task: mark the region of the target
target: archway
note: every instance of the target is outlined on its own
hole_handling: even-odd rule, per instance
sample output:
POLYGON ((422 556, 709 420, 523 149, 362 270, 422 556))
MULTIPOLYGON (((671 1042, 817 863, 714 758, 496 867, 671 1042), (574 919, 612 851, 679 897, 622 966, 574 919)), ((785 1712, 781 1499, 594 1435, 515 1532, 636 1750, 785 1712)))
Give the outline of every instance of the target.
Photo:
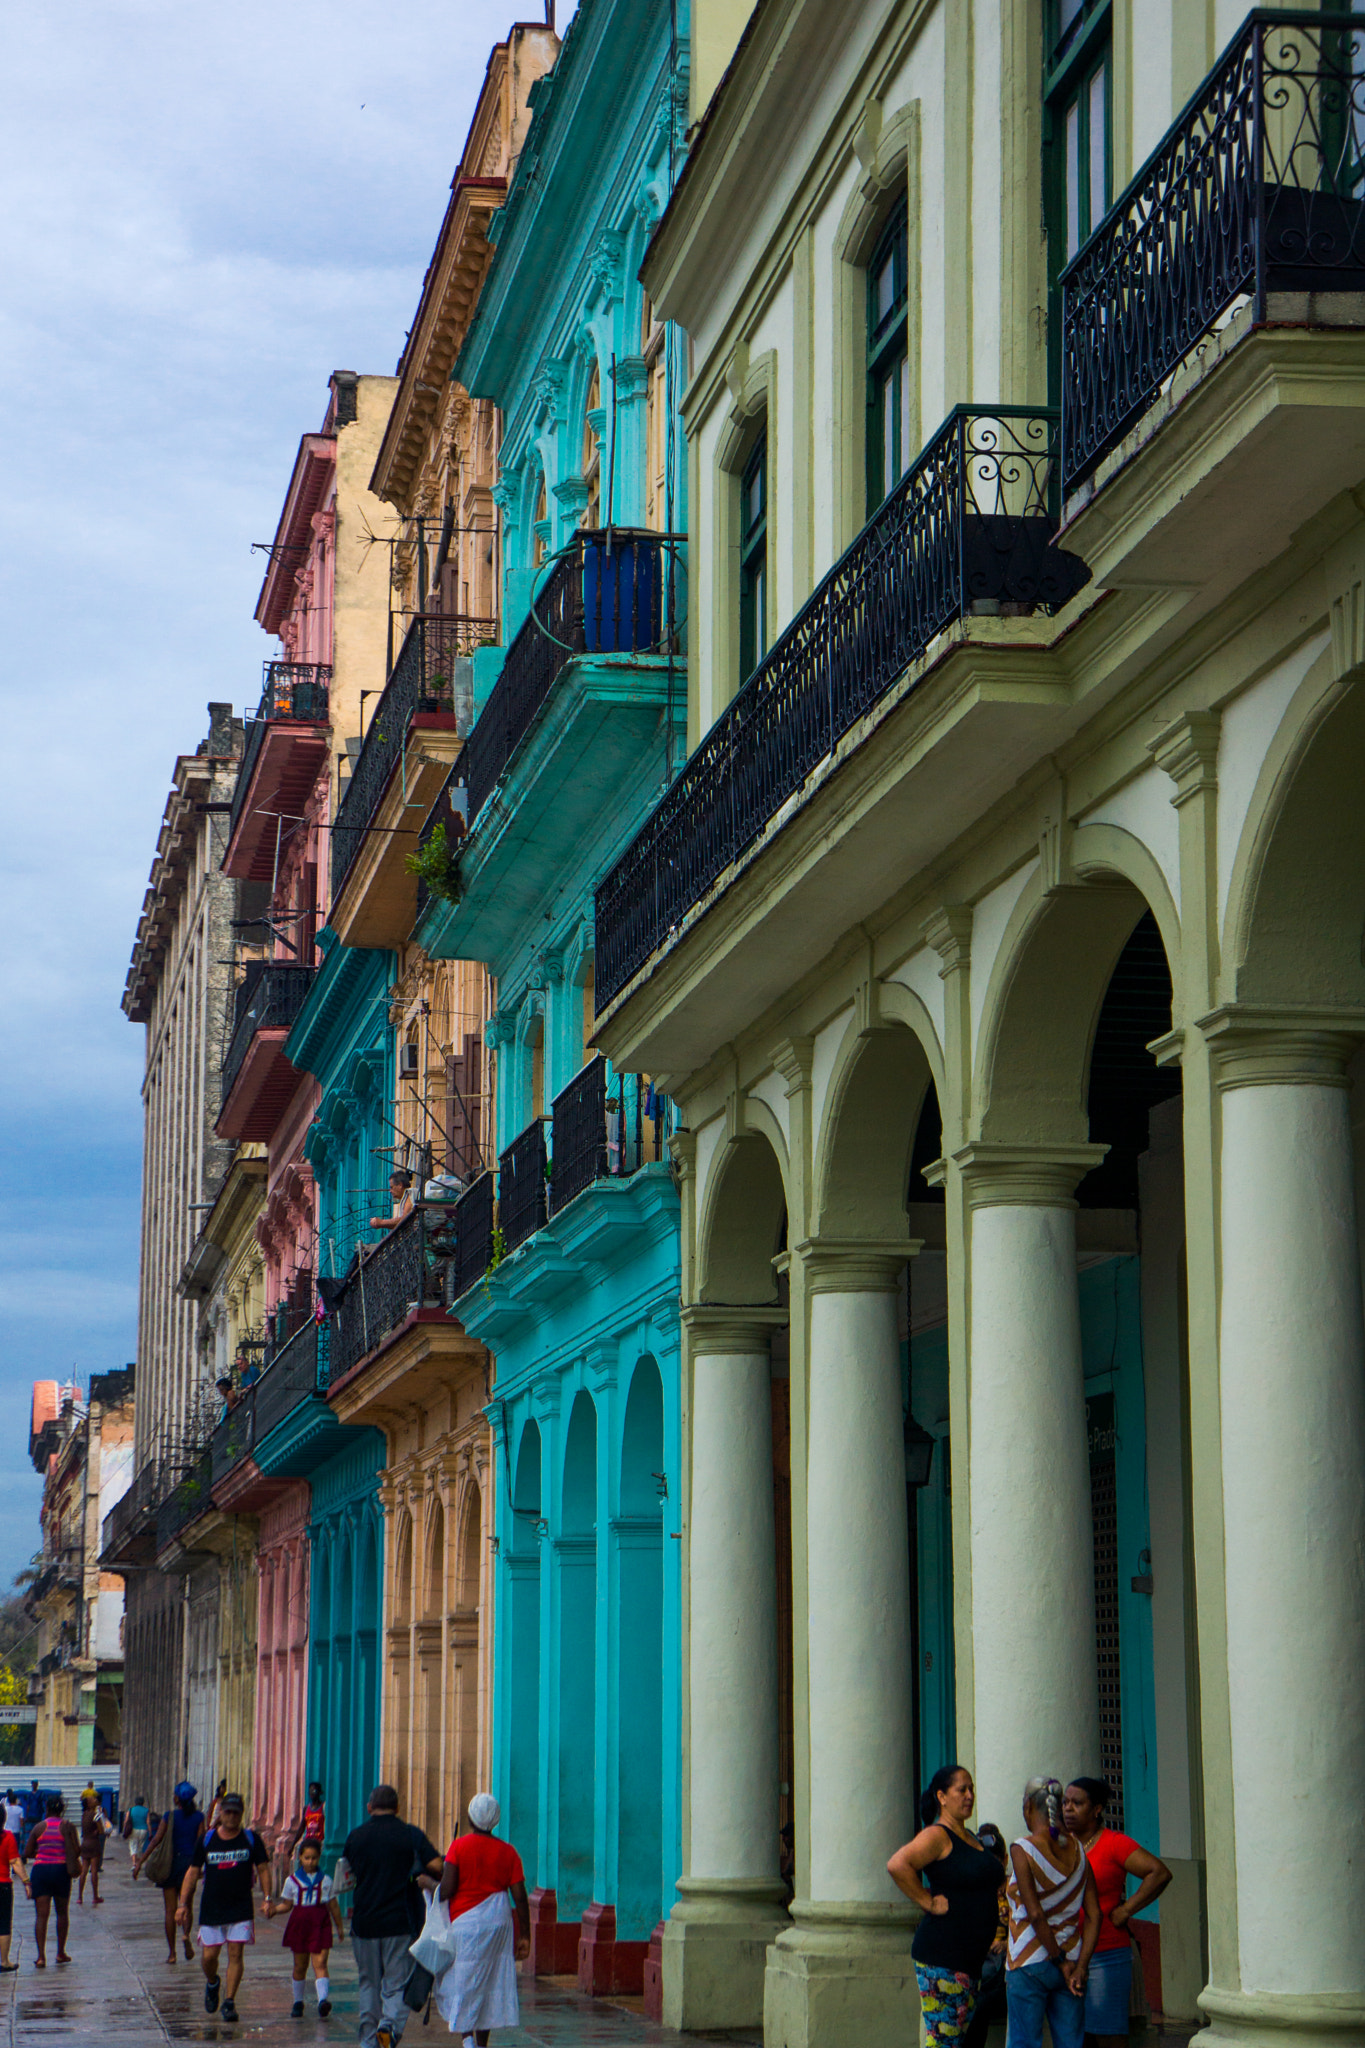
POLYGON ((518 1843, 524 1860, 539 1864, 540 1824, 540 1645, 541 1581, 540 1528, 542 1517, 542 1440, 536 1423, 526 1423, 517 1449, 508 1541, 507 1579, 509 1667, 507 1749, 508 1838, 518 1843))
POLYGON ((430 1503, 421 1589, 422 1615, 418 1646, 418 1680, 422 1719, 420 1751, 423 1763, 423 1808, 427 1833, 437 1841, 448 1817, 456 1821, 458 1816, 446 1816, 443 1745, 444 1703, 444 1638, 446 1630, 446 1543, 444 1507, 438 1493, 430 1503))
POLYGON ((639 1359, 630 1381, 622 1432, 619 1507, 614 1534, 617 1555, 618 1697, 618 1878, 616 1903, 618 1939, 647 1941, 662 1908, 662 1744, 663 1600, 662 1555, 663 1390, 657 1363, 649 1356, 639 1359))
POLYGON ((357 1825, 364 1818, 365 1800, 377 1777, 379 1720, 379 1631, 381 1616, 380 1534, 378 1516, 366 1509, 357 1543, 356 1633, 354 1654, 356 1679, 355 1748, 351 1780, 351 1826, 357 1825))
POLYGON ((478 1789, 478 1719, 482 1559, 483 1555, 482 1502, 479 1485, 471 1483, 465 1499, 463 1530, 458 1559, 455 1662, 455 1753, 458 1764, 457 1805, 462 1816, 467 1810, 468 1802, 478 1789))
POLYGON ((557 1542, 559 1626, 558 1663, 558 1826, 557 1899, 560 1921, 577 1921, 593 1897, 594 1868, 597 1524, 597 1412, 591 1397, 582 1390, 574 1398, 565 1439, 559 1536, 557 1542))

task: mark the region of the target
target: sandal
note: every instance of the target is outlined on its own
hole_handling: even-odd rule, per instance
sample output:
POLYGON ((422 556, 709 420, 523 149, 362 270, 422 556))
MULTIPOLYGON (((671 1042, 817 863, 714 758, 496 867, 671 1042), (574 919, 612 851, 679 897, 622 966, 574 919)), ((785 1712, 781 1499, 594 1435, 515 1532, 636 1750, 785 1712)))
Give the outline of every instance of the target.
POLYGON ((34 1967, 40 1969, 45 1969, 47 1966, 45 1957, 39 1956, 35 1958, 34 1967))
POLYGON ((56 1958, 57 1963, 60 1965, 70 1964, 74 1959, 68 1954, 59 1953, 56 1958))

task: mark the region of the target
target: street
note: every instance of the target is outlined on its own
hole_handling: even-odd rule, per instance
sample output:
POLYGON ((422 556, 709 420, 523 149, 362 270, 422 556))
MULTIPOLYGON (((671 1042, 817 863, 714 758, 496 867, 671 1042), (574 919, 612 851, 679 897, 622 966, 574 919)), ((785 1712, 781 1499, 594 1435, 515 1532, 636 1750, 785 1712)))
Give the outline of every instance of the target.
MULTIPOLYGON (((257 1920, 257 1944, 248 1954, 236 2026, 205 2015, 199 1963, 166 1965, 159 1893, 131 1881, 125 1844, 109 1843, 106 1871, 106 1902, 99 1909, 71 1904, 70 1967, 55 1967, 55 1940, 50 1930, 46 1972, 35 1971, 32 1908, 17 1887, 14 1951, 20 1971, 0 1981, 0 2041, 5 2044, 118 2043, 133 2048, 168 2041, 249 2042, 271 2048, 315 2048, 324 2039, 347 2045, 356 2039, 357 1983, 348 1947, 332 1952, 332 2016, 318 2019, 310 1983, 302 2022, 291 2020, 290 1960, 281 1944, 283 1921, 257 1920)), ((671 2034, 614 2005, 582 1998, 569 1986, 526 1983, 522 1987, 523 2027, 494 2035, 497 2048, 637 2048, 694 2038, 671 2034)), ((452 2038, 434 2013, 427 2029, 415 2015, 405 2038, 410 2042, 439 2044, 452 2038)), ((736 2034, 720 2037, 736 2043, 759 2038, 736 2034)))

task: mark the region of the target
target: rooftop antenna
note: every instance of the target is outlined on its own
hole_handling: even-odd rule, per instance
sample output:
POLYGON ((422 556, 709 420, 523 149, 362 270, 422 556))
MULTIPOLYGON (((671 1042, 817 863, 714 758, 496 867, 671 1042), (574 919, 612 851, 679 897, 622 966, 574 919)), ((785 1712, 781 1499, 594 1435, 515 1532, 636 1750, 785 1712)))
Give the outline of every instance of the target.
POLYGON ((545 0, 545 12, 546 26, 554 31, 556 27, 556 0, 545 0))

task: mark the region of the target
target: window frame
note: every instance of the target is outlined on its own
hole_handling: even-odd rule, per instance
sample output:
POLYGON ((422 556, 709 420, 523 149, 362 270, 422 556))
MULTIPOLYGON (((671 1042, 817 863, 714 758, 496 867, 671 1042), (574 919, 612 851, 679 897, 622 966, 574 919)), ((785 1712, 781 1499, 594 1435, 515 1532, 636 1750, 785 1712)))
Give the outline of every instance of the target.
POLYGON ((1061 338, 1061 296, 1057 286, 1062 272, 1104 219, 1115 198, 1113 71, 1114 56, 1112 0, 1082 0, 1072 20, 1063 28, 1059 0, 1047 0, 1048 38, 1043 67, 1044 135, 1044 215, 1047 232, 1049 384, 1054 405, 1060 402, 1061 338), (1092 188, 1094 157, 1091 123, 1095 79, 1103 81, 1103 188, 1097 208, 1092 188), (1073 107, 1077 113, 1076 247, 1068 246, 1071 221, 1067 139, 1068 116, 1073 107))
POLYGON ((738 534, 739 574, 739 688, 743 687, 759 667, 769 650, 768 627, 768 432, 765 418, 753 439, 739 475, 738 534), (750 487, 757 481, 761 486, 761 504, 755 516, 749 517, 750 487))
POLYGON ((909 294, 908 196, 903 193, 880 229, 865 268, 866 338, 864 356, 866 404, 865 462, 865 516, 872 517, 909 469, 913 452, 909 445, 909 294), (891 412, 894 476, 886 478, 887 387, 899 369, 898 401, 891 412), (889 257, 893 266, 894 298, 886 313, 877 318, 876 292, 889 257), (897 258, 900 275, 896 280, 897 258))

